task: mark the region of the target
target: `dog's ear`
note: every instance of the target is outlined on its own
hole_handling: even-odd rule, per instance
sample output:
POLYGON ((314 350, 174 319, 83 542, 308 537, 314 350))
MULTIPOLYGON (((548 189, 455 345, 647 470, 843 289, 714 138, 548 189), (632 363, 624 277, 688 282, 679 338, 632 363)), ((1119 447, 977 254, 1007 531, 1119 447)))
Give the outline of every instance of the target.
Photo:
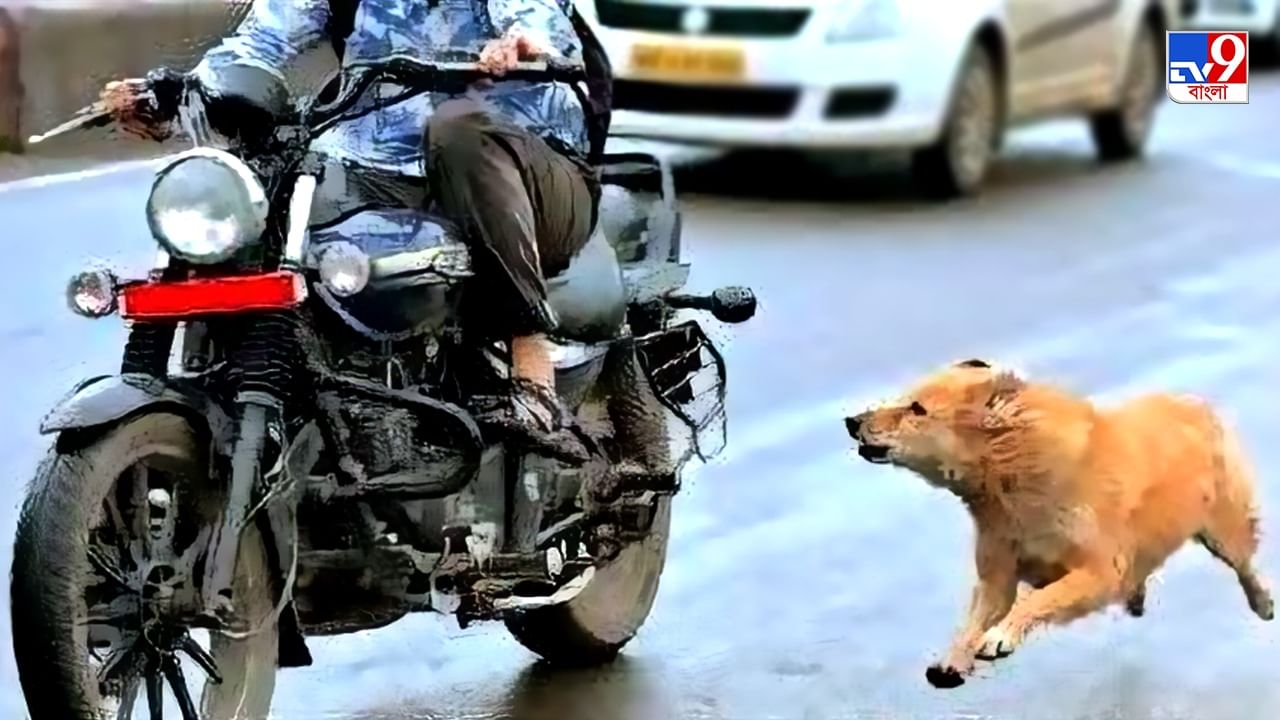
POLYGON ((961 368, 971 368, 988 369, 992 368, 992 364, 980 359, 969 359, 956 363, 955 366, 961 368))
POLYGON ((1017 414, 1018 408, 1017 400, 1019 395, 1026 386, 1026 381, 1014 372, 1010 370, 1001 370, 995 375, 990 384, 988 396, 985 405, 983 424, 985 428, 995 428, 1008 425, 1017 414))

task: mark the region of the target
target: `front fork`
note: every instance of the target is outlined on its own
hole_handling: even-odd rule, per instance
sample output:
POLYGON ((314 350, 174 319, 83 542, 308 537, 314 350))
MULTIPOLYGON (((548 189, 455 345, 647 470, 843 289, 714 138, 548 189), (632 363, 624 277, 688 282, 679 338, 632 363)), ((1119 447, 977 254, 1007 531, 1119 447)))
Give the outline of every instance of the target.
POLYGON ((228 488, 221 521, 210 543, 202 586, 205 605, 224 625, 230 618, 234 600, 232 587, 234 579, 240 539, 246 527, 255 520, 256 510, 264 505, 275 485, 282 459, 283 433, 280 408, 269 396, 251 396, 239 398, 236 415, 238 419, 236 435, 232 450, 228 488))
MULTIPOLYGON (((302 370, 295 315, 280 313, 267 313, 244 318, 244 325, 238 327, 226 358, 235 371, 226 375, 236 393, 233 412, 234 432, 229 463, 220 470, 226 480, 226 493, 220 521, 212 535, 206 556, 201 585, 203 613, 213 627, 228 629, 234 604, 233 589, 240 541, 244 531, 255 522, 274 542, 281 597, 287 597, 296 549, 295 498, 293 482, 299 473, 305 476, 303 456, 313 456, 318 446, 313 433, 300 432, 288 443, 285 409, 302 370), (298 467, 286 472, 285 446, 298 467)), ((175 332, 173 324, 135 324, 131 329, 123 364, 125 372, 140 372, 163 378, 175 332)))

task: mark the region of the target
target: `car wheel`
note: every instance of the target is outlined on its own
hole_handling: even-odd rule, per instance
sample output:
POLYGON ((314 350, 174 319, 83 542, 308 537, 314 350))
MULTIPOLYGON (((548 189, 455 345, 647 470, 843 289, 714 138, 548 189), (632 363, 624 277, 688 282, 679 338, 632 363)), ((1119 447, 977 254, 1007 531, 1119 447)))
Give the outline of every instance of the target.
POLYGON ((1280 66, 1280 4, 1276 9, 1276 14, 1268 40, 1268 59, 1273 66, 1280 66))
POLYGON ((1145 22, 1139 31, 1131 49, 1131 56, 1118 107, 1091 116, 1091 130, 1099 156, 1104 161, 1119 161, 1132 159, 1141 155, 1151 132, 1160 91, 1160 64, 1155 29, 1145 22))
POLYGON ((976 194, 985 178, 999 139, 1003 119, 1001 109, 1000 86, 990 54, 982 47, 976 45, 970 49, 963 65, 952 97, 950 110, 941 137, 932 145, 917 151, 913 156, 912 171, 917 186, 928 196, 944 200, 976 194))

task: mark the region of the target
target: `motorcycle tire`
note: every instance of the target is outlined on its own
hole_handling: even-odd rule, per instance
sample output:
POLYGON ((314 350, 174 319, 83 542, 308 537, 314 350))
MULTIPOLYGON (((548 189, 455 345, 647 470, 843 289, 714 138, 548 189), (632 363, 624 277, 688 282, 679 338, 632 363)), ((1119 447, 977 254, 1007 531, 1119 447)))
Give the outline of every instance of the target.
POLYGON ((506 621, 506 626, 517 641, 552 664, 573 667, 600 665, 611 661, 636 634, 648 617, 654 602, 665 563, 670 524, 671 497, 659 498, 652 526, 644 539, 624 546, 615 560, 596 568, 595 576, 582 592, 564 604, 532 609, 506 621))
MULTIPOLYGON (((21 511, 12 565, 11 608, 15 661, 32 720, 97 720, 112 707, 112 698, 103 697, 89 649, 92 633, 86 591, 109 585, 89 562, 90 539, 113 513, 107 499, 123 476, 135 476, 134 467, 164 465, 174 486, 178 518, 184 517, 183 488, 190 488, 205 513, 219 495, 199 486, 208 476, 198 435, 185 418, 159 412, 127 420, 81 448, 60 451, 56 446, 41 464, 21 511)), ((199 716, 211 720, 257 720, 267 718, 275 681, 278 640, 274 624, 243 639, 231 640, 213 632, 209 650, 222 676, 222 684, 207 683, 199 716)), ((251 529, 243 532, 232 591, 243 617, 268 618, 275 598, 266 549, 261 534, 251 529)), ((140 672, 117 684, 121 696, 132 695, 133 717, 148 717, 140 672)), ((129 629, 114 631, 127 644, 129 629)), ((124 518, 117 507, 115 518, 124 518)), ((196 525, 204 528, 204 517, 196 525)))

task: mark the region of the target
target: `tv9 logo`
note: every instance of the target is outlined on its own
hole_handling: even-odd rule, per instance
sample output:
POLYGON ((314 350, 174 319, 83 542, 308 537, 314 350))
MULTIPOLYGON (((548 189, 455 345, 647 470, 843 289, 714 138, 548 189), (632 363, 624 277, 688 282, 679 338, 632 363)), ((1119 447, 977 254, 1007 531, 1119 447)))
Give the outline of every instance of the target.
POLYGON ((1166 37, 1166 83, 1169 97, 1177 103, 1224 103, 1247 104, 1249 67, 1248 31, 1212 32, 1168 31, 1166 37))

